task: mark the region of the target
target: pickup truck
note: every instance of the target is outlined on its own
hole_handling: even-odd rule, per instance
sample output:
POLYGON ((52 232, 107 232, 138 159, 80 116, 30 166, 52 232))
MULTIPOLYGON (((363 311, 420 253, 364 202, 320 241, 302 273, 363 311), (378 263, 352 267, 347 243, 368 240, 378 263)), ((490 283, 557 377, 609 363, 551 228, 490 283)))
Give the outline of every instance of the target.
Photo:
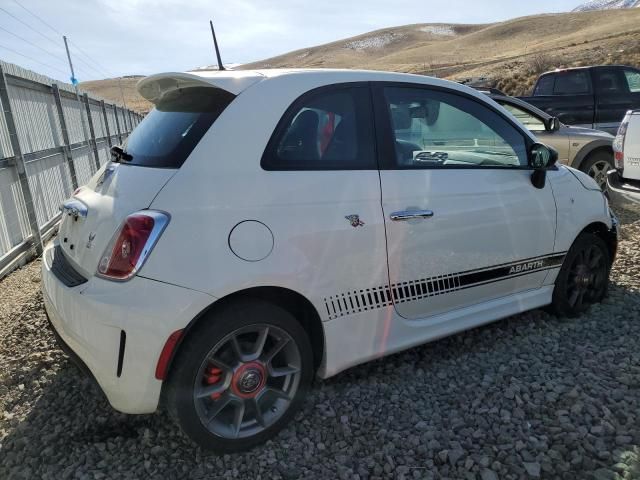
POLYGON ((640 108, 640 70, 629 66, 614 65, 616 66, 598 66, 562 69, 544 73, 539 77, 530 97, 520 97, 521 99, 558 118, 564 124, 602 130, 615 135, 619 125, 626 112, 630 109, 640 108))
POLYGON ((613 144, 615 168, 609 171, 607 175, 608 193, 612 207, 616 212, 632 214, 636 217, 640 212, 640 110, 631 110, 625 115, 613 144))

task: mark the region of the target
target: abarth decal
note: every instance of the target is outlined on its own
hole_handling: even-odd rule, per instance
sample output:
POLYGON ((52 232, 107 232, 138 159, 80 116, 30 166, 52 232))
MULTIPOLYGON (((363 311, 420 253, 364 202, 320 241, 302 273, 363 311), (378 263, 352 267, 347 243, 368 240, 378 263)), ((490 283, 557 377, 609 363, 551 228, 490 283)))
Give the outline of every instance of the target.
POLYGON ((420 300, 429 297, 446 294, 461 290, 551 269, 560 267, 567 252, 563 252, 489 267, 405 282, 347 292, 325 298, 324 302, 329 320, 361 312, 385 307, 396 304, 420 300))

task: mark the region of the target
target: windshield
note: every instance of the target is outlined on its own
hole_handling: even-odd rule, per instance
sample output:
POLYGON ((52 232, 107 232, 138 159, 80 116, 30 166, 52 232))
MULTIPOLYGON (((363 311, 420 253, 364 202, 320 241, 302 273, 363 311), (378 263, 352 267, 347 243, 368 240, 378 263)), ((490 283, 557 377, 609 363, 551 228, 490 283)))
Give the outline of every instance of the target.
POLYGON ((504 102, 499 102, 502 106, 521 122, 525 127, 531 131, 541 132, 546 131, 545 123, 539 118, 521 108, 511 104, 504 102))
POLYGON ((124 144, 124 151, 132 157, 124 164, 160 168, 179 168, 184 162, 206 132, 235 97, 231 94, 225 91, 208 87, 196 87, 172 92, 162 99, 135 129, 124 144))

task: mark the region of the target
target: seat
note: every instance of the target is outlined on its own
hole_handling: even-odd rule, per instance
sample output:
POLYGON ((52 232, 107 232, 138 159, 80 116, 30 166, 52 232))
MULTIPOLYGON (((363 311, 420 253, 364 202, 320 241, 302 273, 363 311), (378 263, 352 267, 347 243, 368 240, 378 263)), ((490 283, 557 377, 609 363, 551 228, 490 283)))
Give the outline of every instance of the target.
POLYGON ((278 150, 278 154, 283 160, 306 161, 314 161, 319 159, 318 144, 318 134, 319 118, 317 113, 312 110, 305 110, 296 117, 284 138, 278 150))
POLYGON ((357 136, 355 119, 353 114, 349 114, 342 119, 336 128, 331 140, 324 153, 322 159, 328 161, 354 160, 357 155, 357 136))

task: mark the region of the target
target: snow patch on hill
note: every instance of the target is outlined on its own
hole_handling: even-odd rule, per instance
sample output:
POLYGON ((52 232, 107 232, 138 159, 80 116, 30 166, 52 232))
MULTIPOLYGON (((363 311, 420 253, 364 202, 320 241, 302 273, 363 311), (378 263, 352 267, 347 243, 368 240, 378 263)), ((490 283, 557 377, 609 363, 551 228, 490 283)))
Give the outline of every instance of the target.
POLYGON ((618 9, 640 7, 640 0, 591 0, 577 7, 573 11, 575 12, 584 11, 601 10, 618 9))
POLYGON ((451 26, 443 25, 430 25, 424 26, 419 28, 419 31, 436 35, 448 36, 452 36, 456 35, 455 31, 451 26))
POLYGON ((404 35, 397 33, 385 33, 360 39, 351 41, 345 44, 343 48, 354 50, 364 50, 379 49, 402 37, 404 35))

